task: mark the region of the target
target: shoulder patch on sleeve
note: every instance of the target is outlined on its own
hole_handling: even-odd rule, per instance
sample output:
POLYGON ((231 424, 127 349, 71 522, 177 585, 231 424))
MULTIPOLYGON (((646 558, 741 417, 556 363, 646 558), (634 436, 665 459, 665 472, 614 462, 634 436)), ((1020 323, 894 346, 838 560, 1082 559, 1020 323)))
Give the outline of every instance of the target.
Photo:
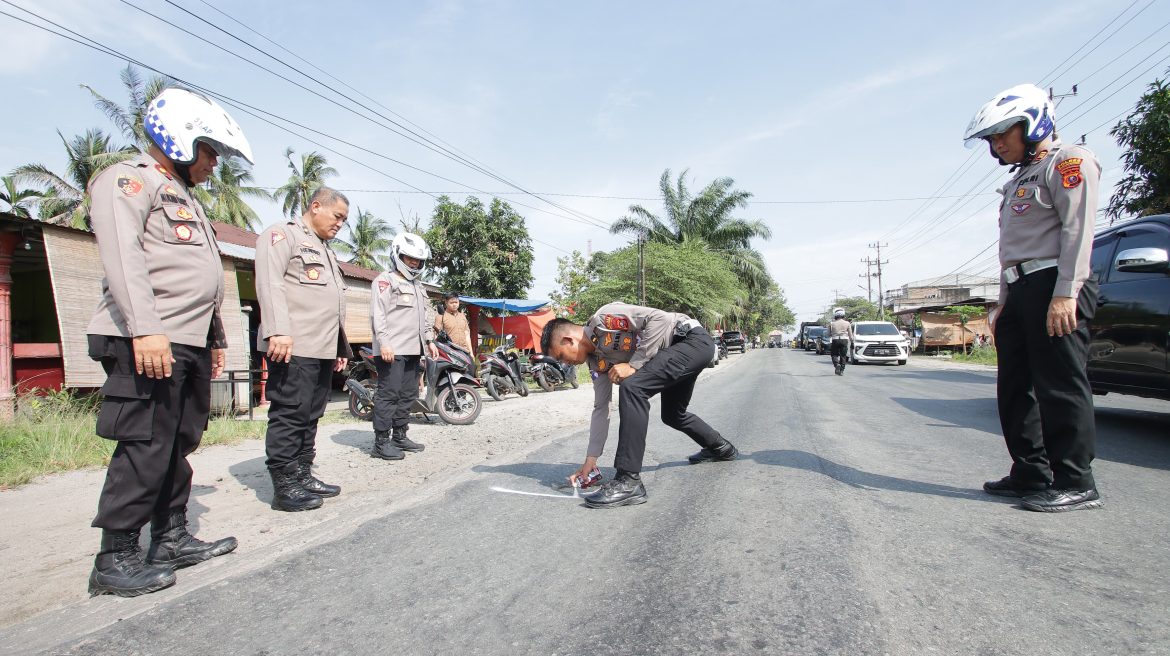
POLYGON ((390 284, 389 280, 381 279, 377 281, 379 293, 383 293, 389 288, 390 284))
POLYGON ((116 181, 116 185, 125 196, 130 197, 136 196, 143 190, 143 182, 141 178, 134 174, 129 172, 123 172, 118 174, 116 181))
POLYGON ((272 233, 271 238, 271 244, 274 245, 281 241, 285 239, 284 231, 277 230, 272 233))
POLYGON ((1056 166, 1057 171, 1061 174, 1062 182, 1062 186, 1067 189, 1071 189, 1080 185, 1083 179, 1081 173, 1080 166, 1083 160, 1080 158, 1069 158, 1060 162, 1056 166))

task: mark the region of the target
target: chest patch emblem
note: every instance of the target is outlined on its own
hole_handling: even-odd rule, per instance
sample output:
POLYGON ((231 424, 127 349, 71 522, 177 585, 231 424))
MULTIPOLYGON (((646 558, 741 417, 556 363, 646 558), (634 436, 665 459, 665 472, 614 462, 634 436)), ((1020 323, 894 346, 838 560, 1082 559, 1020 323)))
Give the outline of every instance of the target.
POLYGON ((1056 168, 1062 177, 1062 184, 1064 188, 1069 189, 1075 188, 1081 184, 1083 180, 1081 173, 1080 166, 1082 162, 1082 158, 1070 158, 1057 164, 1056 168))
POLYGON ((192 229, 186 225, 177 225, 174 230, 177 239, 184 242, 190 241, 192 239, 193 235, 192 229))
POLYGON ((614 337, 612 333, 606 333, 603 334, 601 347, 610 347, 614 342, 614 337))
POLYGON ((177 208, 176 215, 181 219, 186 220, 190 220, 194 218, 192 213, 188 209, 184 207, 177 208))
POLYGON ((161 164, 155 163, 154 167, 156 171, 168 179, 173 181, 173 177, 161 164))
POLYGON ((1015 193, 1016 198, 1025 198, 1028 194, 1028 189, 1021 187, 1015 193))
POLYGON ((597 371, 602 372, 606 371, 609 367, 609 365, 605 359, 598 359, 597 366, 597 371))
POLYGON ((621 343, 620 348, 623 351, 630 351, 634 350, 634 341, 631 335, 623 335, 621 339, 621 343))
POLYGON ((602 320, 603 325, 609 330, 626 331, 630 330, 630 323, 627 317, 619 315, 603 315, 602 320))
POLYGON ((125 196, 132 197, 140 193, 143 187, 142 180, 135 176, 127 174, 117 177, 116 184, 125 196))
POLYGON ((306 275, 309 280, 315 281, 319 279, 321 274, 319 268, 315 267, 311 267, 306 270, 306 275))
POLYGON ((172 195, 179 195, 176 189, 169 185, 165 185, 163 189, 164 193, 172 195))
POLYGON ((285 239, 285 235, 281 232, 273 232, 271 238, 271 244, 275 245, 279 242, 285 239))
POLYGON ((1014 213, 1018 215, 1022 214, 1032 207, 1030 203, 1017 203, 1011 205, 1011 208, 1014 213))

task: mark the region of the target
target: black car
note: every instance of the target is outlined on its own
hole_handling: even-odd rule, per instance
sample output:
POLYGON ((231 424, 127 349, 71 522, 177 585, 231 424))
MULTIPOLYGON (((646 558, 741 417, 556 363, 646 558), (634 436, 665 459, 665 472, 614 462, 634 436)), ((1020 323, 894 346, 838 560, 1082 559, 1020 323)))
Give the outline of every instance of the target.
POLYGON ((1089 378, 1094 394, 1113 392, 1170 400, 1170 363, 1167 358, 1170 339, 1170 215, 1157 215, 1143 218, 1102 231, 1095 236, 1091 259, 1091 270, 1099 279, 1099 301, 1096 315, 1090 325, 1089 378))
POLYGON ((828 351, 822 347, 822 341, 827 340, 828 334, 828 328, 821 326, 812 326, 807 329, 804 351, 815 350, 819 355, 828 351))
POLYGON ((738 331, 724 331, 720 337, 720 339, 726 347, 728 351, 737 350, 741 353, 744 353, 746 349, 746 343, 743 334, 738 331))

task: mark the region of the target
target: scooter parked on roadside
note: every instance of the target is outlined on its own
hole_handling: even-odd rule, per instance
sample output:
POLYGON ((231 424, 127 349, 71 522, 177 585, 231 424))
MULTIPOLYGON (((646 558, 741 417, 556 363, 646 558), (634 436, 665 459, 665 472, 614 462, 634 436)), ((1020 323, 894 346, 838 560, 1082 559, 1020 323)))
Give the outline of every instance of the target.
POLYGON ((485 386, 489 395, 497 401, 502 401, 509 394, 517 394, 522 397, 527 396, 529 392, 528 386, 523 378, 519 357, 514 347, 515 339, 513 335, 508 335, 504 344, 497 347, 492 353, 480 356, 483 362, 479 375, 485 386))
POLYGON ((530 373, 540 388, 546 392, 551 392, 559 385, 567 383, 575 389, 579 387, 575 366, 562 364, 553 358, 540 354, 534 354, 529 357, 530 373))

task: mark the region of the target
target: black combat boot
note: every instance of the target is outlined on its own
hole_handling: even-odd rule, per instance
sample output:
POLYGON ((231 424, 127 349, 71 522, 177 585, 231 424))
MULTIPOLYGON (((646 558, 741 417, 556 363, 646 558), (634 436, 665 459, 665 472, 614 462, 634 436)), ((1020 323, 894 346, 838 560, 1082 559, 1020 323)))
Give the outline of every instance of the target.
POLYGON ((151 528, 151 544, 148 550, 146 562, 151 565, 170 567, 176 569, 186 567, 235 550, 238 545, 236 538, 228 537, 209 543, 197 539, 187 531, 186 508, 160 517, 153 517, 151 528))
POLYGON ((623 506, 641 504, 647 502, 647 494, 639 474, 619 470, 615 478, 605 483, 595 492, 584 497, 585 504, 591 508, 613 508, 623 506))
POLYGON ((141 556, 139 545, 140 530, 103 530, 100 549, 95 558, 95 564, 90 576, 88 590, 92 597, 101 594, 111 594, 124 597, 131 597, 147 594, 169 587, 175 583, 176 578, 172 568, 151 565, 144 563, 141 556))
POLYGON ((405 454, 397 447, 393 445, 388 431, 376 431, 374 445, 373 449, 371 453, 371 457, 387 460, 401 460, 405 458, 405 454))
POLYGON ((321 497, 311 493, 301 486, 299 481, 298 462, 294 461, 275 469, 268 469, 273 480, 274 494, 271 506, 274 510, 293 512, 317 509, 324 503, 321 497))
POLYGON ((313 460, 312 456, 302 456, 298 461, 298 481, 303 488, 309 492, 320 497, 334 497, 340 495, 341 487, 325 483, 312 475, 311 469, 313 460))
POLYGON ((401 450, 408 452, 421 452, 425 449, 424 445, 412 441, 406 435, 406 427, 394 429, 391 444, 401 450))
POLYGON ((701 449, 700 451, 687 457, 691 464, 697 464, 706 462, 735 460, 738 455, 738 450, 729 442, 725 440, 721 444, 715 447, 701 449))

